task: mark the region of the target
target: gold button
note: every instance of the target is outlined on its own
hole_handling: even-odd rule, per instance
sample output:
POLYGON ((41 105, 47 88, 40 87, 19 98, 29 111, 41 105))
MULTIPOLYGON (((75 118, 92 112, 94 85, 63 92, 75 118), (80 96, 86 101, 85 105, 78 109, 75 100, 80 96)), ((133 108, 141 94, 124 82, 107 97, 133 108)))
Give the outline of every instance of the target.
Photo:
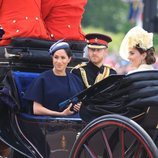
POLYGON ((40 18, 36 17, 35 19, 38 20, 40 18))
POLYGON ((16 32, 18 33, 20 30, 17 29, 16 32))
POLYGON ((54 35, 52 34, 49 35, 52 37, 54 37, 54 35))
POLYGON ((25 17, 26 20, 28 20, 28 17, 25 17))
POLYGON ((68 28, 71 28, 71 25, 68 25, 68 28))
POLYGON ((13 23, 16 23, 16 20, 13 20, 13 23))

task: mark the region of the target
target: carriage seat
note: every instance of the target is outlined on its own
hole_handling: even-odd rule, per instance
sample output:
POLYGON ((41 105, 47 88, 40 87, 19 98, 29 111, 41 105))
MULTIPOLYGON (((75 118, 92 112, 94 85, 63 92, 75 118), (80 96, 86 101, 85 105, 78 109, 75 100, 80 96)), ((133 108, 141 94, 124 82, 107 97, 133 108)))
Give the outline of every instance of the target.
POLYGON ((13 80, 15 81, 15 85, 17 89, 19 103, 20 105, 20 110, 23 112, 27 112, 28 110, 28 103, 23 97, 26 90, 28 88, 32 81, 36 79, 40 74, 40 73, 31 72, 27 72, 13 71, 12 74, 13 80))
MULTIPOLYGON (((15 80, 15 85, 17 89, 18 96, 20 107, 21 112, 33 113, 32 112, 32 104, 28 101, 23 98, 24 95, 27 88, 28 88, 32 81, 34 81, 40 74, 41 73, 33 72, 25 72, 17 71, 13 71, 12 74, 14 82, 15 80)), ((77 113, 76 115, 72 115, 72 117, 79 118, 79 116, 77 113)))

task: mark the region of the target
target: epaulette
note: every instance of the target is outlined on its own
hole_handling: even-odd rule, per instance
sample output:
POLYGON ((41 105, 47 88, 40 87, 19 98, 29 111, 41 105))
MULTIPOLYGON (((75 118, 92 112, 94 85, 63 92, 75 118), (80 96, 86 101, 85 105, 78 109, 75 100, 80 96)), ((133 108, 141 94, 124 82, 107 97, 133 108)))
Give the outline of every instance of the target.
POLYGON ((87 62, 83 62, 79 64, 74 67, 73 69, 78 69, 87 65, 87 62))

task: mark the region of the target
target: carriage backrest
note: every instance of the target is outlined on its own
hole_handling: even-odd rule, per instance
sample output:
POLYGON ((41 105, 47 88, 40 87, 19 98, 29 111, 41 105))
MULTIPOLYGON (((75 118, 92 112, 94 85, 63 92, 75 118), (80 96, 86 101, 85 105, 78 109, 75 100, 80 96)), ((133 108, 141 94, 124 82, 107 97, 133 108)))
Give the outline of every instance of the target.
POLYGON ((15 82, 15 86, 16 86, 19 98, 18 97, 20 104, 20 108, 22 111, 26 111, 28 104, 28 103, 23 97, 25 93, 26 90, 29 86, 40 74, 40 73, 31 72, 27 72, 13 71, 12 74, 12 76, 15 82))

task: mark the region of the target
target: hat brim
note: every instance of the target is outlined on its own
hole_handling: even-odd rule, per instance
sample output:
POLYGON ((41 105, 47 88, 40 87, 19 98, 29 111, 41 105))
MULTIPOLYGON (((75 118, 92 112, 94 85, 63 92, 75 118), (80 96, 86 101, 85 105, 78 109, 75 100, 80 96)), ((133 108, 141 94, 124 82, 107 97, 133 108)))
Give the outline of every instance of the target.
POLYGON ((55 43, 51 46, 49 50, 49 54, 52 55, 58 50, 63 49, 70 49, 69 44, 67 42, 63 42, 63 38, 62 40, 60 40, 55 43))
POLYGON ((119 53, 122 58, 128 61, 129 61, 128 57, 129 55, 129 51, 131 48, 135 48, 137 44, 138 45, 139 43, 139 47, 143 49, 144 50, 146 50, 152 47, 153 47, 153 33, 149 33, 142 28, 143 27, 136 26, 134 27, 128 31, 121 43, 119 53))
POLYGON ((87 44, 88 48, 97 49, 104 49, 108 47, 104 45, 94 45, 88 44, 88 46, 87 44))
POLYGON ((122 59, 127 60, 125 61, 129 61, 128 57, 129 53, 128 46, 129 48, 128 43, 128 37, 126 36, 122 41, 120 46, 119 53, 122 59))

